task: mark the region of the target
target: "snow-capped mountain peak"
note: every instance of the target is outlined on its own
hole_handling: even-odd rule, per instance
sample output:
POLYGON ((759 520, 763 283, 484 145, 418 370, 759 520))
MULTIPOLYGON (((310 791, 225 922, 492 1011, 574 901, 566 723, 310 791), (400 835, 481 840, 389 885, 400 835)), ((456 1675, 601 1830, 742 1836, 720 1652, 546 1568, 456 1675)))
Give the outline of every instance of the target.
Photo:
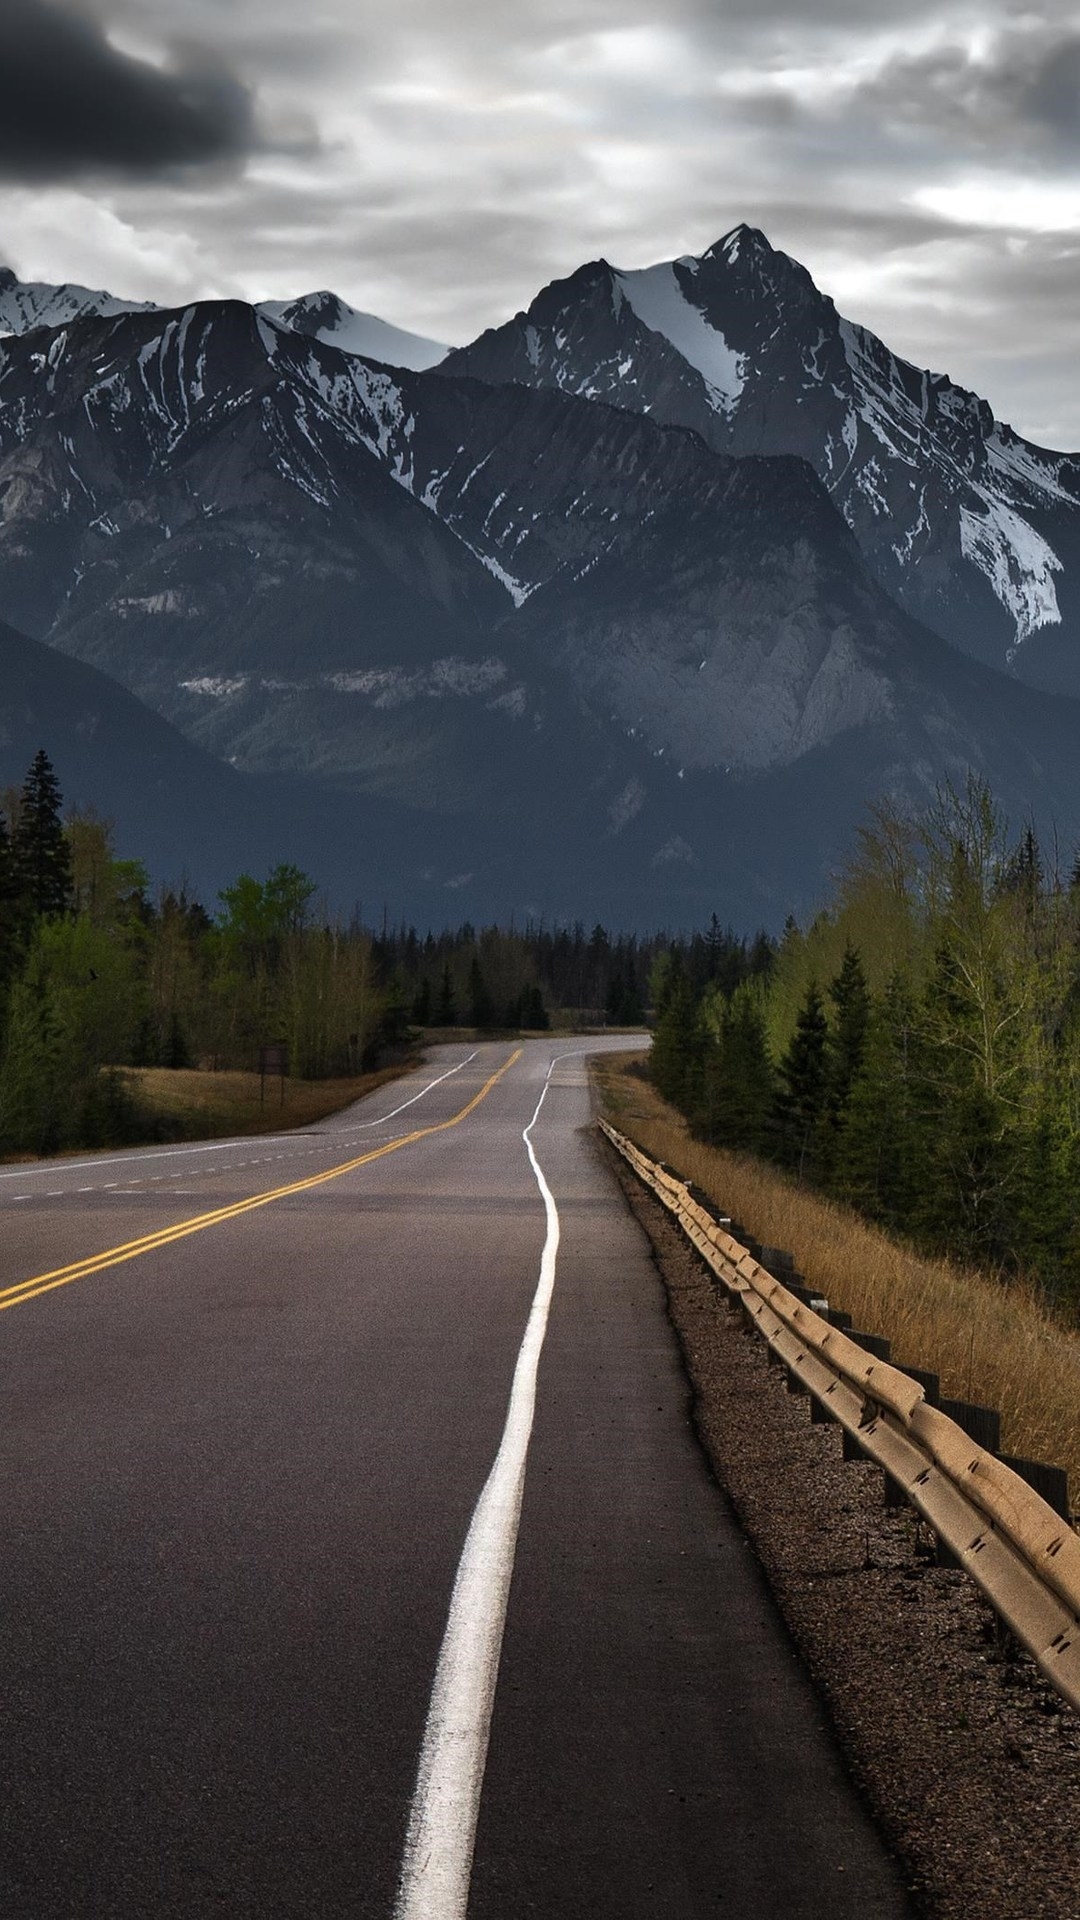
POLYGON ((1073 644, 1053 630, 1080 628, 1080 460, 1036 448, 996 421, 988 402, 903 360, 867 329, 844 319, 801 264, 772 245, 760 230, 742 223, 700 254, 629 272, 599 262, 543 289, 525 313, 446 358, 439 371, 557 388, 696 430, 717 452, 742 455, 795 454, 813 464, 886 591, 917 618, 992 665, 1008 666, 1043 685, 1080 685, 1080 658, 1064 658, 1073 644))
POLYGON ((667 341, 701 376, 712 405, 721 413, 731 414, 745 385, 745 360, 730 348, 722 330, 712 324, 694 298, 694 284, 700 265, 693 257, 630 272, 613 271, 616 301, 626 299, 642 324, 667 341))
POLYGON ((353 308, 329 290, 320 290, 290 301, 266 301, 259 304, 259 312, 296 332, 313 337, 342 351, 377 360, 389 365, 422 371, 437 365, 451 351, 447 346, 388 323, 374 315, 353 308))
MULTIPOLYGON (((261 302, 254 311, 266 321, 315 338, 341 351, 420 371, 438 364, 449 350, 445 345, 392 325, 371 314, 353 308, 328 289, 290 300, 261 302)), ((22 282, 10 267, 0 267, 0 336, 22 335, 37 328, 57 328, 82 318, 107 318, 130 313, 168 311, 158 303, 125 299, 73 283, 22 282)))
POLYGON ((21 282, 10 267, 0 267, 0 335, 20 335, 39 327, 57 327, 84 316, 113 316, 118 314, 153 310, 154 303, 119 298, 102 290, 93 290, 75 283, 55 285, 38 282, 21 282))

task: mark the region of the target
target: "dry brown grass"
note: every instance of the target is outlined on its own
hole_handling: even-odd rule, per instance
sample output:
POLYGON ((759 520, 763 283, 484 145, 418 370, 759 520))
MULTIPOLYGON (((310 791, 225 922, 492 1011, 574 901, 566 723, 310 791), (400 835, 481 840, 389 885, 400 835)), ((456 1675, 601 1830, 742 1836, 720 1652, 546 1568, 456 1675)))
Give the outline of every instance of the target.
POLYGON ((1030 1291, 947 1261, 922 1257, 866 1223, 850 1210, 808 1191, 782 1172, 750 1157, 712 1148, 691 1139, 684 1121, 632 1067, 643 1055, 603 1055, 593 1070, 606 1116, 648 1152, 696 1183, 760 1241, 790 1249, 807 1282, 852 1316, 857 1327, 890 1339, 895 1360, 940 1373, 942 1393, 1000 1409, 1005 1451, 1064 1465, 1074 1489, 1080 1488, 1080 1336, 1053 1319, 1030 1291))
POLYGON ((255 1135, 310 1124, 338 1111, 382 1085, 414 1070, 415 1064, 387 1066, 365 1075, 315 1081, 285 1078, 283 1101, 279 1079, 267 1076, 264 1103, 260 1103, 260 1075, 236 1071, 210 1072, 192 1069, 124 1069, 124 1079, 143 1112, 164 1122, 165 1129, 184 1139, 212 1138, 227 1135, 255 1135))

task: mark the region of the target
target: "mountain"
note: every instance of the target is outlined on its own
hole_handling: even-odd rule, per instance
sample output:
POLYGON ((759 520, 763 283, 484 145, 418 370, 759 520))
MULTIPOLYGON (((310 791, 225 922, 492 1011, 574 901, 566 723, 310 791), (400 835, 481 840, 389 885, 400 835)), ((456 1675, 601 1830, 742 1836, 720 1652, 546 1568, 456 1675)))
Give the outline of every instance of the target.
POLYGON ((774 248, 758 230, 741 225, 703 254, 627 273, 600 260, 545 288, 524 313, 442 360, 440 374, 527 385, 581 396, 693 431, 717 452, 735 456, 791 454, 809 461, 842 514, 877 580, 901 607, 956 646, 1035 685, 1080 696, 1080 458, 1039 449, 996 420, 988 404, 944 377, 915 369, 865 329, 843 319, 801 265, 774 248))
POLYGON ((10 268, 0 266, 0 335, 23 334, 39 327, 54 328, 85 316, 112 316, 122 313, 154 310, 154 303, 126 301, 103 291, 95 291, 74 283, 54 284, 20 281, 10 268))
POLYGON ((0 790, 20 784, 36 751, 44 745, 56 768, 68 807, 92 808, 114 822, 118 848, 125 856, 143 858, 159 881, 176 884, 187 877, 202 887, 208 901, 245 866, 262 872, 273 862, 313 851, 319 826, 307 795, 297 810, 297 796, 271 783, 249 780, 198 747, 107 676, 36 641, 0 621, 0 790))
POLYGON ((233 795, 287 790, 290 856, 350 899, 359 893, 429 917, 597 913, 628 924, 699 919, 714 909, 745 925, 809 905, 873 794, 925 800, 939 778, 984 769, 1014 813, 1073 836, 1080 821, 1076 742, 1080 705, 1032 691, 949 648, 885 596, 823 485, 803 458, 725 455, 695 429, 551 387, 387 368, 299 333, 238 302, 209 302, 176 312, 94 317, 0 343, 0 612, 41 639, 112 676, 233 770, 233 795))
POLYGON ((350 306, 332 292, 324 290, 289 301, 262 301, 255 310, 279 324, 343 351, 367 357, 396 367, 425 370, 439 363, 451 350, 444 345, 392 325, 375 316, 350 306))
MULTIPOLYGON (((437 364, 450 350, 444 345, 395 326, 347 304, 331 291, 323 290, 286 301, 263 301, 254 309, 271 322, 332 345, 342 351, 363 355, 396 366, 423 370, 437 364)), ((0 335, 21 335, 39 328, 53 329, 80 318, 105 318, 127 313, 166 311, 158 303, 131 301, 73 283, 55 284, 20 281, 11 268, 0 267, 0 335)))

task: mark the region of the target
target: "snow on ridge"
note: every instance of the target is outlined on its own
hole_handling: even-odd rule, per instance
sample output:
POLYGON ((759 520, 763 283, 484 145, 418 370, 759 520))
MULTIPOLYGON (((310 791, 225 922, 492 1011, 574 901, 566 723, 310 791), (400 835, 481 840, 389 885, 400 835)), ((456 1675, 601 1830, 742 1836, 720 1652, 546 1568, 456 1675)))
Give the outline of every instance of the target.
POLYGON ((724 336, 686 296, 676 274, 675 263, 662 263, 654 267, 624 272, 613 270, 614 281, 640 321, 651 331, 668 340, 678 353, 702 376, 715 410, 731 415, 745 385, 745 359, 730 348, 724 336))
POLYGON ((448 356, 450 347, 396 326, 372 314, 351 307, 336 295, 320 292, 285 301, 263 301, 255 311, 288 329, 314 338, 340 351, 373 359, 385 365, 416 371, 430 370, 448 356))
POLYGON ((997 423, 986 441, 988 464, 997 477, 1040 497, 1039 505, 1048 500, 1074 506, 1078 496, 1061 483, 1061 468, 1070 456, 1050 453, 1015 435, 1006 428, 1004 435, 997 423))
POLYGON ((965 557, 982 571, 999 601, 1015 619, 1018 645, 1041 627, 1062 623, 1052 573, 1062 571, 1062 562, 1041 535, 998 497, 982 487, 972 487, 987 509, 981 515, 964 506, 960 510, 961 547, 965 557))
POLYGON ((118 298, 104 291, 90 289, 74 283, 55 285, 38 282, 22 282, 14 278, 0 285, 0 334, 19 336, 38 328, 54 328, 85 316, 115 317, 122 314, 155 311, 156 303, 118 298))
POLYGON ((459 529, 454 529, 463 542, 481 563, 500 583, 509 593, 516 608, 520 608, 535 589, 536 583, 524 584, 511 575, 494 557, 479 550, 464 538, 459 529))

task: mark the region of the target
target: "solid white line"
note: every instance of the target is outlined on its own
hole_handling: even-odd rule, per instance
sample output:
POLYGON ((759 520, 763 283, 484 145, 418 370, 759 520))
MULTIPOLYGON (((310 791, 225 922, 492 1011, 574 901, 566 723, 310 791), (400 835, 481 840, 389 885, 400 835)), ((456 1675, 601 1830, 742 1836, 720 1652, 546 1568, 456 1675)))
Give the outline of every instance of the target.
POLYGON ((465 1920, 475 1836, 510 1583, 516 1548, 528 1448, 534 1413, 537 1375, 554 1283, 560 1228, 556 1204, 533 1149, 531 1134, 543 1106, 554 1067, 563 1054, 552 1059, 534 1114, 522 1135, 544 1204, 547 1225, 539 1279, 515 1369, 506 1422, 498 1453, 473 1515, 454 1586, 428 1714, 393 1920, 465 1920))
MULTIPOLYGON (((133 1164, 141 1160, 157 1160, 170 1157, 184 1157, 236 1149, 237 1141, 235 1137, 222 1142, 170 1149, 159 1149, 149 1153, 132 1152, 124 1155, 96 1158, 92 1161, 64 1163, 63 1172, 86 1170, 122 1164, 133 1164)), ((354 1126, 327 1130, 327 1145, 315 1151, 332 1151, 333 1142, 331 1136, 363 1130, 383 1124, 457 1072, 477 1056, 475 1051, 445 1073, 441 1074, 400 1106, 378 1119, 354 1126)), ((22 1166, 16 1170, 7 1172, 0 1171, 0 1181, 21 1177, 32 1177, 48 1174, 54 1177, 58 1167, 55 1161, 42 1167, 22 1166)), ((276 1144, 294 1139, 296 1134, 263 1137, 266 1144, 276 1144)))
POLYGON ((328 1129, 335 1134, 348 1133, 369 1129, 380 1125, 393 1118, 420 1099, 433 1088, 462 1070, 462 1068, 476 1057, 477 1050, 473 1050, 466 1058, 431 1082, 400 1105, 378 1119, 356 1124, 352 1126, 328 1129))

